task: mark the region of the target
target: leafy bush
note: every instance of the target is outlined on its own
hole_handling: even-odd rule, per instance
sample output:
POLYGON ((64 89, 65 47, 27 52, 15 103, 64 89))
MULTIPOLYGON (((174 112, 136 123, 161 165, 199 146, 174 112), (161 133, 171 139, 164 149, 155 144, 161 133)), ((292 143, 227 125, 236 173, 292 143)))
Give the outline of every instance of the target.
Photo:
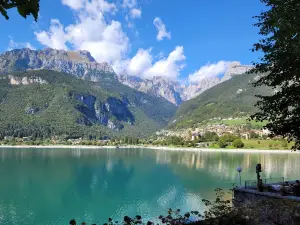
POLYGON ((201 142, 206 142, 217 141, 219 140, 219 136, 214 132, 207 132, 203 134, 200 139, 201 142))
POLYGON ((236 148, 243 148, 244 146, 244 144, 241 139, 237 139, 233 141, 232 145, 236 148))
POLYGON ((220 148, 226 148, 228 145, 228 143, 221 139, 219 139, 218 144, 220 148))
POLYGON ((225 134, 224 136, 223 134, 220 138, 220 140, 224 141, 225 142, 232 142, 236 140, 237 139, 239 139, 239 137, 231 134, 225 134))

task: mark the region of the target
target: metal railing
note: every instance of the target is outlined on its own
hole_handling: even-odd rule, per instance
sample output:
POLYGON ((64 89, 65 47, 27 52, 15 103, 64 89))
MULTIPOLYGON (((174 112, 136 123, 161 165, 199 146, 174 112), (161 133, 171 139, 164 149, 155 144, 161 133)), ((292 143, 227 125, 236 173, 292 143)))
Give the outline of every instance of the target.
MULTIPOLYGON (((270 178, 262 179, 262 181, 263 185, 278 184, 283 184, 284 182, 284 177, 280 177, 278 178, 270 178)), ((245 183, 245 188, 251 189, 252 188, 256 188, 257 186, 257 180, 246 180, 245 183)))

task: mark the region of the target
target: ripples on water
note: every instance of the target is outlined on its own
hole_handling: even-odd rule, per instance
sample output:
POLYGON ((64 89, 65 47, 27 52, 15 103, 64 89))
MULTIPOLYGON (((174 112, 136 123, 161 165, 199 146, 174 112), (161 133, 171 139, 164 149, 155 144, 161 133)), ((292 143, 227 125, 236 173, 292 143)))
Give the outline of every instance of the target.
POLYGON ((214 199, 214 189, 219 187, 225 189, 229 189, 232 183, 236 183, 237 173, 235 169, 239 164, 243 167, 242 179, 255 179, 255 167, 258 162, 262 163, 263 169, 263 177, 270 178, 284 177, 288 179, 299 179, 298 174, 300 162, 300 155, 296 154, 246 153, 194 152, 181 152, 159 151, 140 149, 87 149, 83 150, 77 149, 0 149, 0 224, 7 225, 17 224, 22 225, 58 225, 67 224, 71 218, 75 218, 79 221, 101 224, 106 218, 111 217, 118 219, 126 215, 132 216, 139 214, 148 219, 166 213, 168 208, 179 208, 183 211, 192 210, 204 210, 201 198, 214 199))

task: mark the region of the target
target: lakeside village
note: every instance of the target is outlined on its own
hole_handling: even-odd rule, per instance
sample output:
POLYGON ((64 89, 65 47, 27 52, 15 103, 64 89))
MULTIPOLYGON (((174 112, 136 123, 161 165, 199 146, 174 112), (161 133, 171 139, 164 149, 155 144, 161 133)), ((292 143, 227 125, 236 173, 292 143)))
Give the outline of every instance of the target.
POLYGON ((239 118, 235 119, 229 118, 227 119, 222 119, 217 122, 209 123, 200 125, 191 129, 167 130, 163 130, 159 131, 147 138, 139 138, 127 136, 115 137, 111 137, 105 136, 101 138, 93 137, 94 136, 87 137, 71 138, 54 136, 49 139, 42 139, 30 137, 20 137, 5 136, 0 142, 1 145, 78 145, 101 146, 139 145, 142 146, 163 146, 178 147, 211 148, 237 148, 270 149, 290 149, 294 143, 290 143, 285 139, 280 136, 270 138, 270 133, 267 129, 263 129, 262 124, 251 123, 239 118), (234 121, 239 121, 239 123, 235 123, 234 121))
MULTIPOLYGON (((191 143, 193 147, 199 147, 203 148, 207 147, 226 148, 241 148, 245 147, 254 148, 259 148, 258 144, 259 145, 263 145, 259 147, 264 147, 270 149, 275 149, 280 148, 284 149, 288 148, 289 144, 286 139, 280 136, 270 137, 270 130, 265 129, 261 126, 254 125, 246 122, 241 124, 233 124, 217 123, 201 125, 197 127, 191 129, 171 130, 163 130, 156 133, 157 138, 155 142, 163 141, 169 137, 176 137, 183 138, 187 142, 191 143), (256 141, 256 144, 253 143, 256 141)), ((226 119, 221 120, 224 121, 235 121, 231 118, 226 119)))

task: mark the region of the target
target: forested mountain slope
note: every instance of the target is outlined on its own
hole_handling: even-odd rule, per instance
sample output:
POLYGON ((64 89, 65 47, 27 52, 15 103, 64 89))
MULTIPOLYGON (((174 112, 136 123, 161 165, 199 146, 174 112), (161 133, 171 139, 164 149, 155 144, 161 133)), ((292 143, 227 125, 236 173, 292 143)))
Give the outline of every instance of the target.
POLYGON ((207 90, 195 98, 185 102, 178 109, 175 116, 169 124, 169 127, 174 129, 191 127, 195 124, 202 122, 206 120, 215 118, 244 117, 256 112, 257 108, 254 106, 258 99, 254 96, 258 94, 266 95, 270 94, 271 90, 265 87, 253 87, 252 84, 255 79, 259 76, 255 74, 244 74, 242 75, 236 76, 207 90))
POLYGON ((164 99, 148 95, 130 88, 113 79, 102 80, 98 82, 83 80, 69 74, 48 70, 33 70, 29 71, 10 73, 0 75, 0 133, 1 137, 14 135, 20 137, 29 136, 44 137, 59 136, 74 137, 93 136, 102 137, 106 135, 111 136, 123 135, 140 136, 145 136, 153 132, 166 126, 169 120, 174 114, 176 107, 164 99))

